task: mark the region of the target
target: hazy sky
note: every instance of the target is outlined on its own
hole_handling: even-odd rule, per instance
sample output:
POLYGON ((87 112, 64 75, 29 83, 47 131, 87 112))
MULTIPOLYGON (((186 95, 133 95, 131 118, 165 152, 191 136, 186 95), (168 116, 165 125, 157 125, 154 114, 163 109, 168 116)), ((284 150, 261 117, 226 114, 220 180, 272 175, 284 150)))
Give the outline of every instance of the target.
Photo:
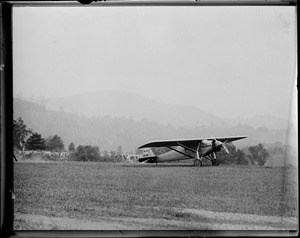
POLYGON ((25 96, 61 97, 86 92, 110 89, 133 92, 167 103, 192 105, 219 116, 231 118, 255 116, 257 114, 267 114, 287 118, 296 69, 296 28, 294 7, 14 7, 13 12, 13 43, 14 93, 21 93, 25 96))

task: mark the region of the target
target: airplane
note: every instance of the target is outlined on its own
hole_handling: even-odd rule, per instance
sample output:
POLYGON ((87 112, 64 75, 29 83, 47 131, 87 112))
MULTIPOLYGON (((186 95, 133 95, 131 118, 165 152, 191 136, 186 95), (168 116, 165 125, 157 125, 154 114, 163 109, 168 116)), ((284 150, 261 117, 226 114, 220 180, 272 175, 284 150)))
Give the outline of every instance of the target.
POLYGON ((139 158, 139 162, 148 163, 157 163, 189 159, 194 159, 194 167, 202 167, 202 159, 205 158, 211 161, 213 166, 217 166, 221 163, 217 159, 216 152, 220 151, 223 147, 224 151, 229 154, 229 152, 225 144, 238 140, 246 138, 248 136, 234 136, 230 137, 206 138, 187 139, 179 140, 166 140, 154 141, 144 144, 137 149, 143 149, 143 157, 139 158), (155 147, 166 147, 172 150, 159 155, 155 155, 151 149, 149 149, 155 147))

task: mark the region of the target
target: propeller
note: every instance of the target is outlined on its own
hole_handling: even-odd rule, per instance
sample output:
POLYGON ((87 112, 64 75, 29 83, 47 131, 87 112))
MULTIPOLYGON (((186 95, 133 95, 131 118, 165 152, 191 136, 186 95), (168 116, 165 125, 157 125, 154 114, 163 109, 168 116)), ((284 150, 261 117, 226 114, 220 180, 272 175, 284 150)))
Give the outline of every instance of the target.
POLYGON ((224 141, 226 142, 221 142, 219 141, 215 138, 213 138, 212 141, 212 146, 216 148, 217 147, 221 148, 220 147, 224 148, 225 152, 228 154, 230 153, 228 149, 225 144, 226 144, 228 140, 224 141))
POLYGON ((222 147, 223 147, 227 154, 231 154, 230 153, 228 149, 225 144, 225 143, 226 142, 222 143, 222 147))
POLYGON ((217 142, 218 142, 216 138, 212 137, 213 138, 212 141, 212 145, 213 147, 217 146, 217 142))
POLYGON ((230 153, 227 147, 226 148, 226 144, 228 140, 226 140, 226 141, 222 143, 222 146, 227 154, 231 154, 230 153))

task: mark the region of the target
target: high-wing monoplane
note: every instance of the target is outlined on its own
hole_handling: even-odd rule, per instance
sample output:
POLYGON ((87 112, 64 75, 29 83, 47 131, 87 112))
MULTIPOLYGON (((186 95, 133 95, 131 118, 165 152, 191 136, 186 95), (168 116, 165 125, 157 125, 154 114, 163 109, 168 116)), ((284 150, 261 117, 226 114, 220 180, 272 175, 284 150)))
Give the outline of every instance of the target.
POLYGON ((233 137, 203 138, 192 139, 174 140, 169 140, 153 141, 143 145, 138 148, 143 150, 143 156, 139 160, 139 162, 150 163, 157 163, 173 161, 189 159, 194 159, 194 166, 198 167, 202 166, 202 159, 205 158, 211 161, 213 166, 217 166, 221 163, 217 160, 216 153, 223 148, 229 154, 226 144, 234 141, 246 138, 246 136, 235 136, 233 137), (155 155, 151 149, 150 148, 154 147, 166 147, 172 150, 159 155, 155 155))

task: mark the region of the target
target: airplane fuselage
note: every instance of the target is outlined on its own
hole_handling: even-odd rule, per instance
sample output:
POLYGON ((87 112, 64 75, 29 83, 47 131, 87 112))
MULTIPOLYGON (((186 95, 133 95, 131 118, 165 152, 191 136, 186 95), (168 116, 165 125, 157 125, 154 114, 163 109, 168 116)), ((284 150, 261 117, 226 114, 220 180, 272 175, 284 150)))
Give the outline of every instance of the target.
MULTIPOLYGON (((189 159, 194 159, 196 155, 196 153, 190 150, 182 148, 183 147, 177 147, 176 150, 178 151, 169 151, 165 153, 158 155, 156 159, 155 157, 150 163, 157 163, 173 161, 189 159), (185 154, 180 154, 183 153, 185 154), (183 155, 186 154, 188 155, 183 155)), ((201 151, 201 155, 204 156, 208 155, 212 153, 220 150, 218 147, 218 150, 214 149, 211 145, 202 147, 201 151)))

